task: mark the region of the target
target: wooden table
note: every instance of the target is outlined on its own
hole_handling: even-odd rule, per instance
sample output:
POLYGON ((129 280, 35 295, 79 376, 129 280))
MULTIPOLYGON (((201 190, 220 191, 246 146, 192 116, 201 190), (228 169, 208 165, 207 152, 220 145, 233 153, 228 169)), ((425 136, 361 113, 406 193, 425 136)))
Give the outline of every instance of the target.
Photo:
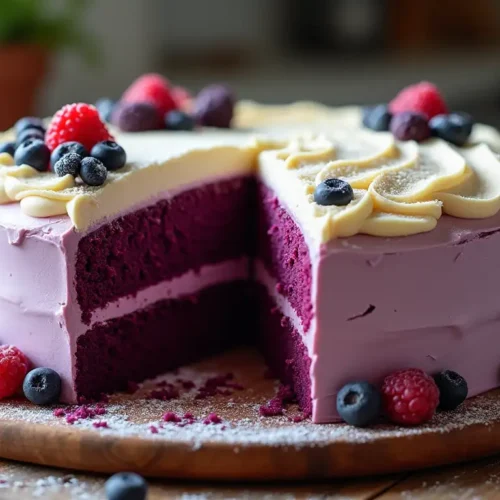
MULTIPOLYGON (((150 493, 149 500, 170 499, 195 500, 244 499, 294 499, 371 500, 375 499, 392 500, 423 500, 431 499, 454 500, 476 500, 500 498, 500 456, 467 464, 414 473, 378 478, 339 480, 316 484, 241 484, 179 483, 172 481, 150 481, 150 493)), ((0 500, 21 500, 37 498, 90 500, 97 499, 104 499, 103 485, 106 478, 94 475, 73 474, 70 472, 43 467, 26 465, 14 462, 0 461, 0 500)))

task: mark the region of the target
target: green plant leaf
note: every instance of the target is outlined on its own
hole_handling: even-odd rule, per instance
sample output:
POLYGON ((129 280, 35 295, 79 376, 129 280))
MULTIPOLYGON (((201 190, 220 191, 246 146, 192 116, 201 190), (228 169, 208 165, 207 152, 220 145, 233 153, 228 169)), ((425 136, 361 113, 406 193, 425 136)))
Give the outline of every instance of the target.
POLYGON ((98 60, 98 53, 95 41, 91 36, 82 29, 81 25, 85 9, 89 6, 91 0, 66 0, 58 3, 58 8, 49 0, 0 0, 0 44, 36 44, 52 50, 68 49, 77 51, 91 64, 95 64, 98 60))

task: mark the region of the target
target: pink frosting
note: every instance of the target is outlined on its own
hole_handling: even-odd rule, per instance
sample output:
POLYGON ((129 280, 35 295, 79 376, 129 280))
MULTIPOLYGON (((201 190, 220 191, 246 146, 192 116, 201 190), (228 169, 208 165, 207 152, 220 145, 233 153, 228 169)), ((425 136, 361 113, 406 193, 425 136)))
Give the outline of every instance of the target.
POLYGON ((343 384, 354 379, 367 380, 378 383, 391 371, 402 368, 417 367, 431 373, 446 369, 455 370, 467 379, 470 397, 500 385, 500 336, 500 311, 497 288, 500 278, 500 268, 496 264, 500 250, 500 215, 489 219, 470 221, 444 217, 435 231, 406 238, 386 239, 359 236, 345 240, 338 240, 323 248, 317 267, 317 279, 314 300, 316 311, 313 352, 316 357, 312 370, 313 418, 315 422, 328 422, 336 419, 335 404, 336 393, 343 384))

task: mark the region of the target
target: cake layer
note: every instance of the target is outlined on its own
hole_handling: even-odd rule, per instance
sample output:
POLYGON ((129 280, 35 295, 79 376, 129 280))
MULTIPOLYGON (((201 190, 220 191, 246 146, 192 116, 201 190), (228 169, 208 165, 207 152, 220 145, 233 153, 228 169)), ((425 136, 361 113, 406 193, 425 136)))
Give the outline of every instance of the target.
POLYGON ((294 391, 301 409, 306 415, 310 415, 312 411, 310 366, 311 361, 301 335, 289 317, 282 313, 278 304, 268 292, 265 286, 261 285, 256 288, 259 311, 258 315, 259 319, 257 344, 274 376, 278 378, 284 383, 291 386, 294 391))
POLYGON ((199 269, 192 269, 179 276, 161 282, 131 295, 119 298, 103 307, 92 312, 90 325, 86 325, 74 317, 72 332, 77 337, 82 334, 95 324, 105 322, 147 307, 161 300, 174 299, 184 296, 188 296, 204 288, 218 284, 234 281, 248 281, 251 277, 251 267, 249 258, 245 256, 235 259, 203 266, 199 269))
POLYGON ((278 198, 271 189, 260 182, 258 188, 258 236, 257 255, 259 260, 276 280, 279 293, 287 298, 301 320, 305 331, 309 329, 313 316, 312 291, 312 270, 308 247, 301 230, 291 217, 287 209, 280 205, 278 198))
POLYGON ((96 397, 102 394, 126 389, 130 380, 138 382, 220 351, 229 346, 247 342, 251 323, 241 319, 250 317, 251 298, 252 294, 247 281, 235 281, 230 283, 213 286, 183 297, 160 301, 142 310, 96 325, 78 339, 76 354, 76 376, 75 383, 77 394, 89 397, 96 397))
POLYGON ((253 244, 253 234, 248 225, 254 206, 254 180, 248 176, 212 183, 193 189, 187 190, 142 209, 128 214, 102 226, 79 241, 76 262, 76 285, 77 297, 85 323, 89 322, 91 312, 117 299, 183 274, 190 270, 197 271, 201 266, 249 255, 253 244))

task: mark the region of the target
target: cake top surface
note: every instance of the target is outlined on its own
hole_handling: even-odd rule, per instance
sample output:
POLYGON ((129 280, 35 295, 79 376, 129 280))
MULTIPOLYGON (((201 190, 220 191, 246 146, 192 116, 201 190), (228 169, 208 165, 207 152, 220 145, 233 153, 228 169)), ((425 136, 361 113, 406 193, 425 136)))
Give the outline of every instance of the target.
POLYGON ((234 123, 239 129, 227 131, 207 129, 197 132, 166 132, 116 133, 117 139, 127 152, 128 161, 125 167, 110 173, 104 185, 95 187, 85 185, 69 174, 61 177, 51 172, 41 173, 26 165, 13 167, 10 155, 0 154, 0 203, 19 202, 22 214, 37 218, 68 214, 72 226, 81 232, 149 201, 163 193, 174 193, 177 189, 219 177, 251 173, 256 167, 263 180, 276 190, 312 241, 321 244, 335 238, 363 234, 386 237, 409 235, 433 230, 442 213, 466 219, 488 218, 500 211, 500 133, 491 127, 477 124, 465 147, 457 147, 441 139, 431 139, 420 143, 396 140, 391 133, 370 131, 361 127, 361 110, 355 107, 333 109, 318 104, 305 102, 284 106, 268 106, 242 101, 236 107, 234 123), (340 179, 352 188, 352 199, 345 205, 319 204, 315 196, 316 187, 330 179, 340 179))
POLYGON ((325 134, 299 138, 280 150, 262 152, 259 161, 261 174, 271 186, 278 186, 278 193, 300 221, 302 226, 310 229, 311 237, 322 244, 334 238, 365 234, 384 237, 405 236, 432 230, 443 213, 464 219, 478 219, 491 217, 500 210, 500 161, 498 155, 484 142, 470 142, 466 147, 458 148, 440 139, 430 139, 422 143, 396 141, 391 133, 365 131, 360 129, 333 129, 325 134), (352 199, 345 205, 321 205, 316 196, 318 186, 330 179, 341 179, 352 187, 352 199))

